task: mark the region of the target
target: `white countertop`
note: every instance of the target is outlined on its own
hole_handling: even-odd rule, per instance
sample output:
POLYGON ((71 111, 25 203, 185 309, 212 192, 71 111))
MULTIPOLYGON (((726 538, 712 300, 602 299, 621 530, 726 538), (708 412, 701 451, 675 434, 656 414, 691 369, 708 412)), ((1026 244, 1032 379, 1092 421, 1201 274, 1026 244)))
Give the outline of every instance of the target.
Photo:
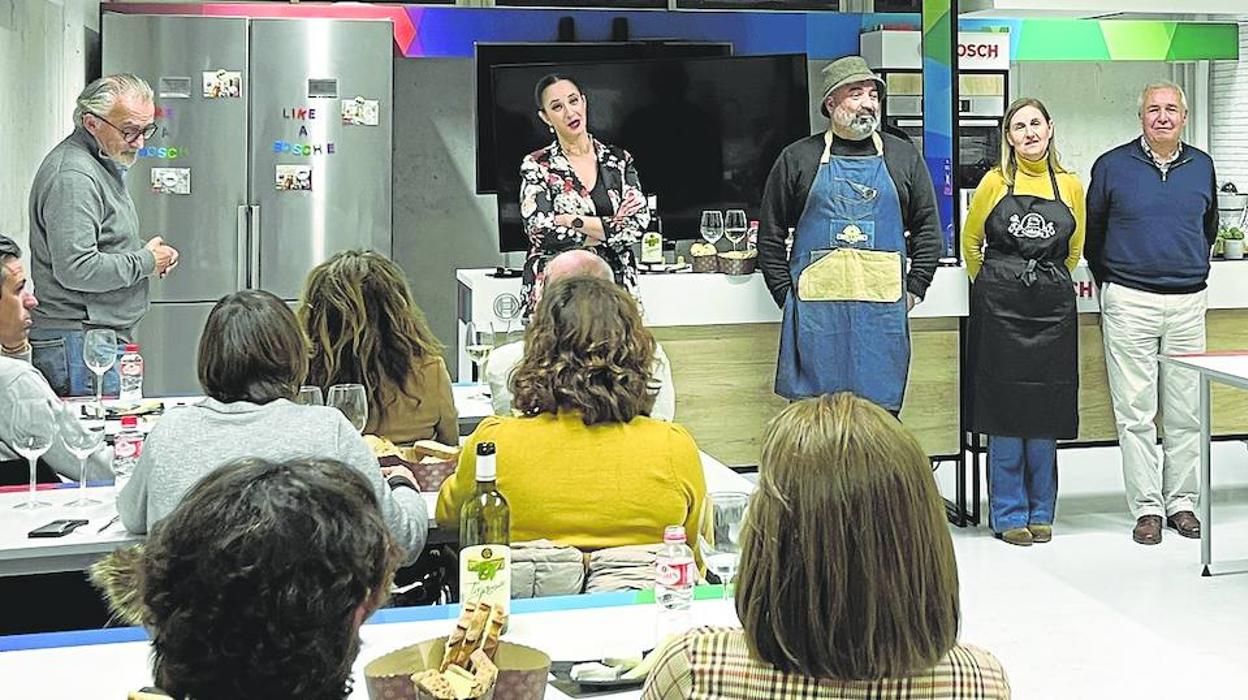
MULTIPOLYGON (((765 286, 761 273, 744 276, 728 276, 721 273, 639 274, 639 293, 647 325, 653 327, 688 326, 779 322, 782 316, 765 286)), ((457 282, 472 291, 471 318, 477 321, 502 318, 501 312, 518 309, 520 278, 494 278, 492 269, 459 269, 457 273, 457 282)), ((939 266, 925 299, 911 311, 911 318, 965 317, 969 311, 969 282, 963 266, 939 266)), ((1210 309, 1248 308, 1248 260, 1219 260, 1212 261, 1208 299, 1210 309)), ((1073 274, 1079 313, 1099 312, 1099 301, 1085 262, 1081 261, 1073 274)))
MULTIPOLYGON (((89 486, 86 490, 89 496, 102 503, 80 509, 64 505, 77 497, 78 489, 65 487, 41 489, 38 493, 39 500, 50 502, 53 506, 33 511, 17 510, 12 507, 26 500, 26 490, 0 493, 0 577, 41 573, 82 570, 101 557, 119 547, 129 546, 142 540, 142 536, 130 534, 117 522, 98 532, 116 513, 114 488, 110 486, 89 486), (27 532, 57 519, 87 519, 89 523, 60 538, 28 538, 27 532)), ((703 451, 701 455, 707 491, 753 491, 753 483, 730 469, 703 451)), ((438 529, 434 520, 437 492, 422 492, 427 506, 430 531, 438 529)))

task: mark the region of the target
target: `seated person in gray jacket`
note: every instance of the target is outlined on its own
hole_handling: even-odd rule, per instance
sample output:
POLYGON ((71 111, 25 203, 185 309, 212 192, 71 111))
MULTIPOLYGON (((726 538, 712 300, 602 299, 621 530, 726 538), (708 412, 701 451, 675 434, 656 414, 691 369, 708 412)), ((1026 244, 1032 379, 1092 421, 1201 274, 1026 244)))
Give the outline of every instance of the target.
POLYGON ((223 296, 209 315, 198 349, 198 377, 207 397, 201 404, 170 408, 150 432, 133 474, 116 501, 123 525, 131 532, 142 533, 173 511, 191 486, 218 466, 247 457, 279 462, 302 459, 334 459, 360 471, 372 486, 385 521, 409 564, 419 556, 426 540, 428 521, 426 504, 410 471, 401 467, 382 468, 358 432, 339 411, 331 407, 298 405, 291 402, 307 372, 307 344, 291 309, 269 292, 250 290, 223 296))
MULTIPOLYGON (((73 410, 60 401, 43 376, 30 362, 31 350, 27 337, 31 321, 30 310, 38 305, 20 258, 22 253, 18 245, 9 237, 0 235, 0 466, 0 484, 18 484, 27 482, 26 460, 11 448, 14 429, 12 408, 19 400, 34 399, 47 401, 55 410, 67 413, 73 410)), ((60 439, 56 439, 41 461, 60 474, 74 480, 79 479, 79 460, 70 453, 60 439)), ((87 480, 111 480, 111 450, 99 449, 87 459, 87 480)), ((62 415, 57 418, 60 425, 85 430, 73 416, 62 415)), ((45 481, 56 478, 49 473, 45 481)))

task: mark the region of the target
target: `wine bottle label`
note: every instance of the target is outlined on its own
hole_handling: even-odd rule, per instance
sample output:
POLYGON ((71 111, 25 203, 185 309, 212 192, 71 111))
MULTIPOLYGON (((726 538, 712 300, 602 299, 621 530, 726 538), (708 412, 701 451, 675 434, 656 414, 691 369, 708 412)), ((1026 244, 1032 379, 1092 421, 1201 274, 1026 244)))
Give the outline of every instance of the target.
POLYGON ((641 262, 649 264, 654 263, 660 263, 663 261, 662 244, 662 236, 656 232, 645 232, 642 237, 641 262))
POLYGON ((509 612, 511 573, 510 546, 495 544, 486 544, 466 547, 461 550, 459 560, 460 602, 485 602, 502 607, 505 612, 509 612))

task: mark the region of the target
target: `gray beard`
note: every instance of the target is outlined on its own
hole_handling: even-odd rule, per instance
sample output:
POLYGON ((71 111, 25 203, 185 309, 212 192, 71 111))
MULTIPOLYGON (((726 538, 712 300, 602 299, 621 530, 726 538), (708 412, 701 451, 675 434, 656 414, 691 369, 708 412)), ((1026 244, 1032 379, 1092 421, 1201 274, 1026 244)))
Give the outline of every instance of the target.
POLYGON ((855 117, 843 128, 857 140, 865 139, 873 134, 878 127, 879 123, 878 118, 871 116, 860 115, 855 117))

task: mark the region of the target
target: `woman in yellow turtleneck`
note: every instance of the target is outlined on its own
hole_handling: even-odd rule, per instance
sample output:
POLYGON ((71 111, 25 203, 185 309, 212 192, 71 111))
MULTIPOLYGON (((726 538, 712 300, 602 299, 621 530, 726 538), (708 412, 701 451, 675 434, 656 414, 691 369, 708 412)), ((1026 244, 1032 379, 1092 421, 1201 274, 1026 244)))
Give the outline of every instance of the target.
POLYGON ((984 176, 977 188, 962 231, 963 254, 972 283, 969 345, 973 376, 971 430, 989 435, 990 525, 998 537, 1016 546, 1051 541, 1056 497, 1056 440, 1074 438, 1077 432, 1078 353, 1075 296, 1070 275, 1081 256, 1085 229, 1084 191, 1077 177, 1058 163, 1050 115, 1039 99, 1023 98, 1011 103, 1002 125, 1002 163, 984 176))

